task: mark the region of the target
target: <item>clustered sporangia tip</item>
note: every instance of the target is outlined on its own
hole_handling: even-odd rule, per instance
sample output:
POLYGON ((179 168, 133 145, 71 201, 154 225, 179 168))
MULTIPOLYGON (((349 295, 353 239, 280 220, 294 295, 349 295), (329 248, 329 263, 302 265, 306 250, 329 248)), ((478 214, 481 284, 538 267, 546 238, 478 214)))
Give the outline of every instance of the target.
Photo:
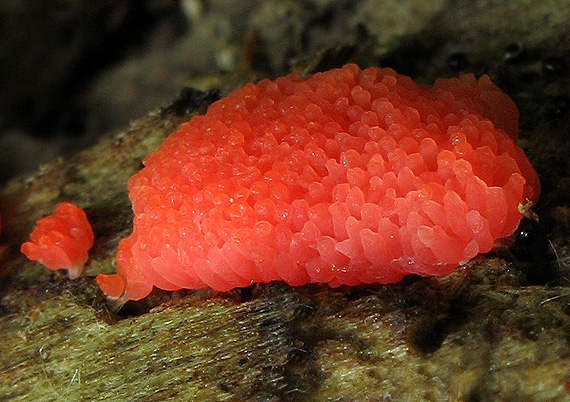
POLYGON ((323 281, 333 286, 378 282, 387 283, 399 281, 405 274, 442 275, 493 247, 496 240, 512 233, 522 217, 517 205, 538 199, 540 188, 538 178, 523 151, 515 143, 518 133, 518 112, 514 103, 485 76, 477 80, 470 73, 459 78, 437 80, 433 86, 421 86, 392 70, 373 67, 363 70, 352 64, 301 79, 294 74, 245 86, 211 105, 205 115, 197 116, 183 124, 162 143, 158 151, 144 158, 144 168, 129 179, 128 188, 135 215, 132 235, 121 241, 117 255, 117 274, 98 276, 97 281, 107 295, 135 301, 148 295, 154 286, 167 290, 208 287, 223 291, 260 282, 282 280, 292 285, 323 281))

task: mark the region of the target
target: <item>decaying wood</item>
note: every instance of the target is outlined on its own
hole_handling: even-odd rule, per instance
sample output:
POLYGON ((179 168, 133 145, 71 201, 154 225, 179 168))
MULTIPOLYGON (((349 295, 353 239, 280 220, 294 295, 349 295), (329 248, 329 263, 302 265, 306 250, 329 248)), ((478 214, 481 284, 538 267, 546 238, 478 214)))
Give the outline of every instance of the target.
POLYGON ((186 99, 133 123, 129 130, 107 137, 93 148, 46 165, 36 175, 14 181, 2 190, 4 245, 2 267, 9 270, 3 279, 0 325, 2 329, 0 392, 6 400, 134 400, 159 401, 174 398, 182 400, 423 400, 518 399, 562 401, 569 397, 568 374, 570 370, 570 328, 568 287, 520 286, 525 283, 524 269, 502 259, 481 257, 445 278, 433 279, 410 278, 398 285, 331 289, 317 284, 295 289, 278 283, 222 294, 207 292, 154 292, 147 300, 126 306, 117 314, 112 313, 94 282, 95 273, 112 270, 116 243, 130 231, 132 215, 125 188, 126 179, 140 167, 140 160, 183 120, 215 99, 212 93, 190 92, 186 99), (62 198, 84 207, 95 231, 97 240, 87 267, 87 276, 71 282, 63 274, 51 272, 19 255, 17 249, 37 218, 51 211, 62 198))
MULTIPOLYGON (((564 77, 548 82, 524 79, 524 68, 514 69, 508 64, 495 68, 495 75, 520 89, 517 101, 526 131, 522 143, 540 172, 544 190, 538 207, 539 225, 525 223, 525 230, 512 246, 480 257, 443 278, 407 278, 399 284, 333 288, 315 284, 294 289, 278 282, 226 293, 206 291, 154 292, 145 300, 125 305, 118 313, 107 303, 93 280, 98 272, 112 272, 117 243, 131 231, 132 214, 126 187, 127 178, 141 167, 141 158, 157 148, 162 139, 193 114, 201 112, 217 97, 215 92, 186 91, 172 105, 133 122, 127 130, 104 137, 94 147, 49 163, 34 175, 13 180, 1 189, 2 229, 0 259, 0 400, 13 401, 105 400, 110 401, 161 401, 166 400, 251 401, 570 401, 570 301, 569 256, 570 220, 567 128, 570 120, 558 95, 570 84, 564 77), (97 236, 84 276, 74 282, 25 259, 19 252, 20 243, 28 237, 36 219, 50 212, 64 199, 84 208, 97 236)), ((471 49, 470 57, 487 58, 487 51, 471 49)), ((317 59, 312 66, 330 66, 329 59, 317 59)), ((428 75, 441 68, 442 52, 428 75)))

